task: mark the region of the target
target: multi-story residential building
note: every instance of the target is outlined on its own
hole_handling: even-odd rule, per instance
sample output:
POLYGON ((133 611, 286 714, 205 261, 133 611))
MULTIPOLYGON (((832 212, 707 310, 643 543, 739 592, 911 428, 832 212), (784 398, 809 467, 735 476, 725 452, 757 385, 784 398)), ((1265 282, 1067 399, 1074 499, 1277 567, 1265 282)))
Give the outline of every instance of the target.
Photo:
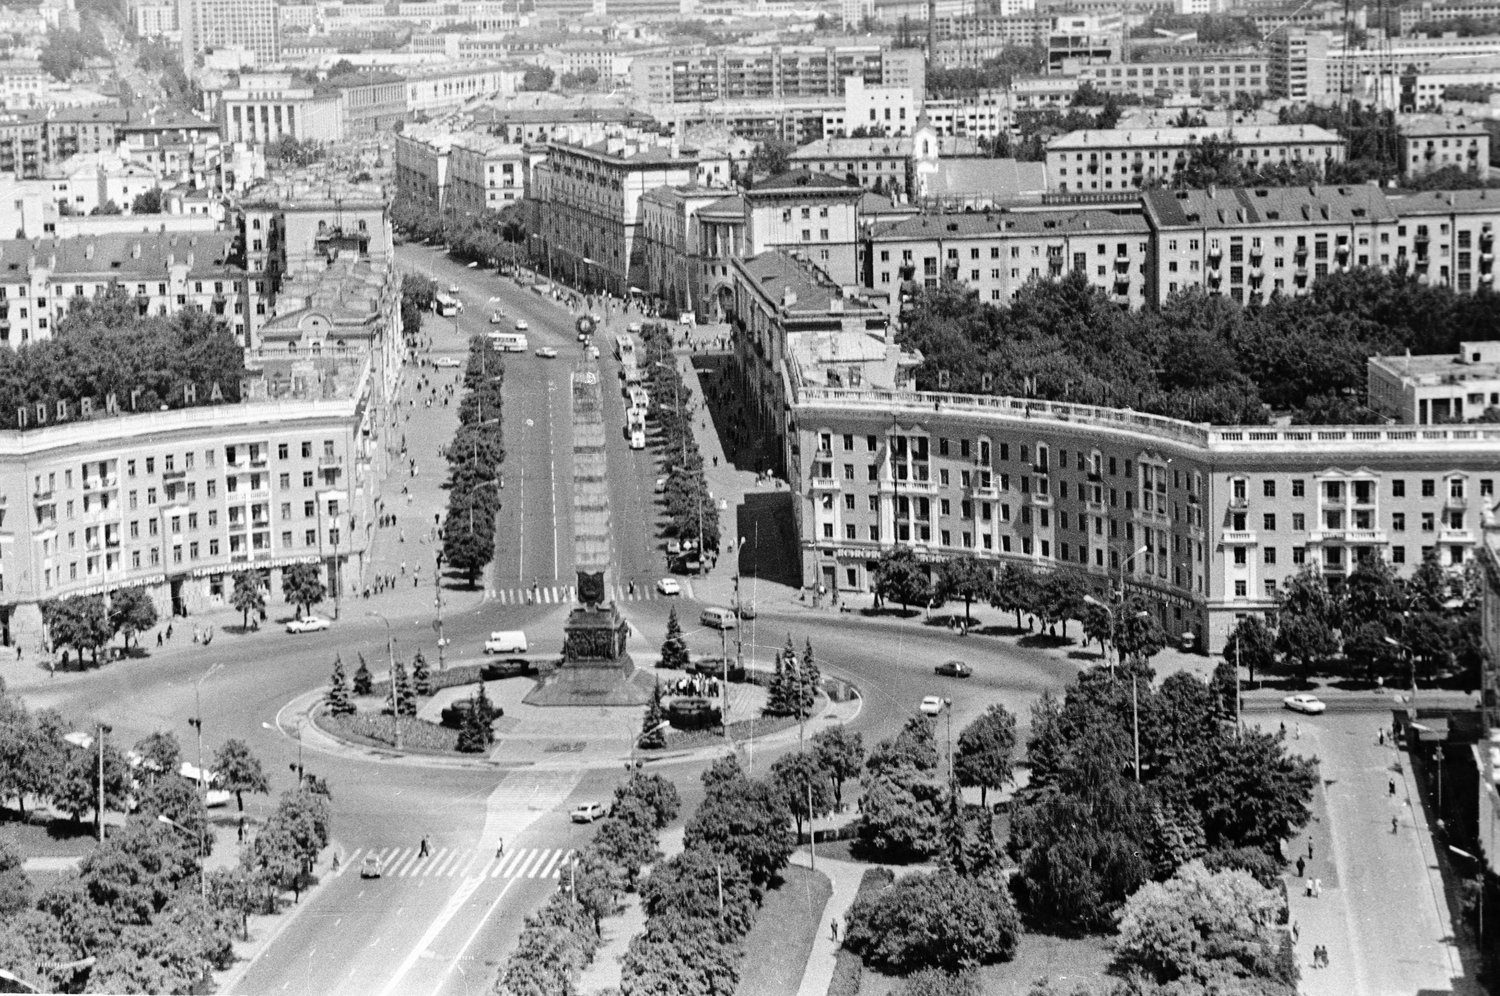
POLYGON ((823 127, 826 136, 846 136, 859 129, 871 134, 894 136, 910 134, 917 121, 918 109, 912 89, 908 86, 885 85, 877 86, 867 85, 860 76, 852 76, 844 81, 844 104, 841 110, 825 113, 823 127))
POLYGON ((1345 46, 1342 29, 1317 31, 1286 27, 1275 32, 1268 41, 1268 72, 1270 95, 1275 98, 1317 102, 1350 96, 1396 104, 1405 109, 1420 109, 1422 105, 1411 103, 1414 86, 1406 82, 1463 57, 1493 57, 1497 51, 1493 36, 1465 36, 1450 32, 1438 37, 1417 37, 1376 40, 1357 46, 1345 46))
POLYGON ((1398 9, 1400 34, 1405 35, 1421 24, 1433 24, 1465 18, 1484 20, 1500 19, 1500 5, 1491 0, 1461 0, 1457 2, 1433 2, 1429 0, 1422 0, 1418 3, 1404 4, 1398 9))
POLYGON ((905 195, 915 189, 917 173, 925 163, 950 158, 978 157, 982 154, 976 137, 940 136, 925 120, 919 123, 912 136, 881 138, 825 138, 806 145, 789 154, 789 164, 794 167, 849 180, 875 192, 905 195))
POLYGON ((756 441, 755 466, 779 469, 785 460, 785 413, 799 386, 786 360, 800 337, 819 337, 833 346, 843 346, 843 361, 830 367, 835 378, 821 381, 859 387, 864 365, 875 356, 892 367, 888 376, 903 387, 911 387, 916 358, 905 358, 894 343, 885 312, 865 298, 849 292, 811 262, 781 249, 732 261, 735 374, 739 383, 747 439, 756 441))
POLYGON ((927 121, 939 137, 953 136, 993 139, 1012 133, 1013 119, 1013 104, 1010 91, 1006 89, 982 90, 962 97, 927 100, 922 111, 927 121))
POLYGON ((1397 105, 1402 113, 1412 113, 1440 106, 1447 99, 1450 88, 1476 88, 1481 91, 1500 89, 1500 54, 1454 56, 1437 60, 1422 71, 1411 70, 1400 72, 1397 105))
POLYGON ((222 48, 243 49, 253 54, 259 66, 276 65, 280 60, 280 23, 276 0, 178 0, 178 29, 181 35, 182 64, 190 73, 199 53, 222 48))
POLYGON ((805 257, 840 286, 856 285, 859 281, 857 254, 859 204, 865 191, 847 180, 804 170, 795 170, 754 182, 743 193, 745 204, 744 255, 756 256, 778 247, 805 257))
POLYGON ((801 144, 823 138, 824 124, 830 115, 837 117, 843 113, 842 97, 822 96, 791 98, 754 98, 708 101, 694 104, 684 103, 656 104, 650 109, 654 118, 672 127, 674 133, 683 134, 689 129, 709 127, 726 129, 730 134, 757 142, 772 139, 801 144))
POLYGON ((321 91, 312 86, 298 83, 290 73, 245 73, 240 76, 237 86, 223 90, 219 97, 218 112, 225 142, 258 145, 274 144, 286 136, 301 141, 325 142, 341 140, 344 134, 343 103, 337 92, 321 91))
POLYGON ((656 135, 635 137, 619 136, 591 146, 552 141, 548 147, 548 159, 533 169, 532 211, 538 243, 533 245, 534 259, 569 276, 575 285, 603 289, 621 295, 642 282, 631 276, 636 267, 644 280, 644 261, 637 235, 641 199, 646 192, 662 186, 693 185, 711 165, 697 150, 655 144, 656 135))
POLYGON ((36 179, 18 179, 0 172, 0 238, 19 239, 39 238, 54 231, 57 219, 56 205, 51 199, 51 186, 48 181, 36 179))
POLYGON ((0 104, 9 108, 27 107, 39 102, 50 86, 51 79, 38 62, 29 60, 6 59, 0 61, 0 104))
POLYGON ((1400 118, 1399 129, 1402 146, 1402 165, 1409 178, 1451 167, 1459 169, 1483 180, 1489 177, 1491 136, 1480 121, 1465 118, 1430 115, 1413 115, 1400 118))
POLYGON ((129 212, 136 197, 164 186, 156 170, 122 159, 113 153, 94 153, 73 156, 44 168, 43 175, 50 186, 49 199, 55 203, 60 214, 88 215, 108 205, 122 212, 129 212))
POLYGON ((448 206, 456 212, 477 214, 485 210, 496 211, 521 200, 524 195, 528 156, 521 145, 507 143, 489 136, 467 134, 455 138, 449 148, 448 181, 448 206))
POLYGON ((1329 273, 1357 267, 1392 268, 1400 264, 1404 252, 1401 220, 1383 193, 1372 185, 1347 187, 1225 189, 1184 191, 1154 190, 1141 195, 1146 218, 1151 230, 1148 300, 1157 305, 1178 291, 1196 287, 1244 303, 1260 303, 1275 295, 1304 294, 1314 282, 1329 273))
POLYGON ((1124 20, 1120 13, 1075 14, 1067 13, 1054 16, 1046 38, 1047 50, 1047 67, 1049 73, 1069 73, 1067 66, 1119 63, 1123 52, 1124 20))
POLYGON ((1274 98, 1303 102, 1322 100, 1328 93, 1329 76, 1328 67, 1330 40, 1326 33, 1308 31, 1302 28, 1286 27, 1275 32, 1267 39, 1268 53, 1267 77, 1269 94, 1274 98))
MULTIPOLYGON (((665 186, 647 192, 641 197, 639 233, 647 282, 644 286, 666 302, 670 312, 705 313, 706 301, 702 269, 705 257, 698 217, 700 212, 728 199, 724 188, 689 185, 677 187, 665 186)), ((738 201, 743 218, 743 198, 737 195, 733 199, 738 201)))
POLYGON ((696 211, 697 231, 697 246, 700 254, 699 277, 702 290, 698 312, 715 322, 724 321, 733 309, 733 283, 732 260, 745 256, 745 197, 737 192, 696 211))
POLYGON ((263 279, 274 295, 285 275, 317 267, 340 253, 353 253, 379 261, 390 261, 393 248, 387 194, 379 183, 350 181, 345 174, 326 166, 295 173, 283 174, 254 185, 234 205, 234 224, 250 278, 263 279))
POLYGON ((193 114, 162 110, 135 117, 116 128, 120 147, 130 160, 153 169, 164 178, 191 183, 200 188, 216 188, 221 184, 222 148, 218 124, 193 114))
POLYGON ((1427 425, 1462 422, 1479 418, 1490 409, 1500 409, 1500 342, 1462 342, 1456 355, 1374 356, 1367 359, 1367 394, 1369 407, 1383 416, 1405 424, 1427 425))
POLYGON ((1494 502, 1500 429, 1381 427, 1212 427, 1114 409, 1017 399, 847 387, 819 387, 794 390, 781 421, 791 487, 799 503, 804 583, 843 593, 871 592, 877 558, 900 543, 930 562, 970 554, 998 568, 1009 562, 1043 571, 1076 571, 1101 591, 1116 583, 1147 602, 1168 634, 1191 647, 1217 652, 1241 616, 1273 613, 1281 582, 1311 564, 1336 586, 1362 561, 1379 554, 1399 572, 1411 571, 1430 550, 1447 566, 1463 565, 1474 553, 1482 515, 1494 502))
POLYGON ((30 241, 0 241, 0 302, 0 345, 15 347, 50 338, 74 300, 95 298, 118 288, 131 296, 140 315, 174 314, 191 307, 220 318, 241 344, 251 344, 266 312, 267 295, 264 286, 252 281, 235 257, 233 233, 217 232, 188 235, 169 234, 109 235, 30 241))
POLYGON ((470 115, 473 128, 485 131, 511 143, 525 145, 543 145, 555 139, 588 144, 604 140, 607 133, 646 129, 656 124, 650 115, 619 105, 590 106, 585 102, 561 104, 521 103, 521 95, 502 104, 492 103, 475 109, 470 115))
POLYGON ((124 108, 108 106, 58 108, 49 110, 45 120, 46 158, 54 162, 82 153, 113 152, 119 141, 119 128, 127 123, 130 113, 124 108))
POLYGON ((406 93, 405 109, 408 115, 434 115, 460 107, 477 98, 499 95, 503 96, 517 93, 524 75, 524 67, 514 63, 490 61, 417 70, 405 73, 406 93))
POLYGON ((41 112, 0 112, 0 174, 9 174, 20 179, 32 179, 40 176, 42 167, 47 158, 46 149, 45 124, 41 112))
POLYGON ((1397 230, 1397 263, 1406 267, 1424 284, 1447 287, 1464 294, 1495 287, 1494 242, 1496 229, 1500 227, 1500 191, 1482 190, 1433 191, 1391 196, 1390 202, 1399 219, 1397 230))
POLYGON ((1064 62, 1063 71, 1077 75, 1080 82, 1086 81, 1102 91, 1142 98, 1155 98, 1167 91, 1189 94, 1216 101, 1229 101, 1242 93, 1252 96, 1263 96, 1268 88, 1267 61, 1263 56, 1232 55, 1206 56, 1162 60, 1083 64, 1064 62))
POLYGON ((441 214, 447 206, 448 176, 452 136, 446 132, 416 133, 408 129, 395 135, 393 156, 396 193, 414 205, 433 215, 441 214))
POLYGON ((1083 193, 1134 190, 1153 181, 1168 185, 1176 172, 1187 164, 1194 146, 1211 138, 1231 146, 1235 157, 1252 168, 1270 164, 1301 163, 1314 166, 1321 172, 1327 163, 1344 160, 1345 144, 1338 135, 1313 125, 1268 125, 1237 128, 1194 127, 1182 128, 1095 129, 1072 132, 1050 141, 1047 150, 1048 181, 1057 191, 1083 193))
POLYGON ((138 2, 131 5, 132 22, 139 37, 147 39, 160 38, 180 43, 181 39, 179 23, 179 4, 174 0, 158 0, 158 2, 138 2))
POLYGON ((968 212, 919 216, 871 227, 862 246, 863 284, 887 295, 893 313, 899 309, 906 287, 933 289, 945 281, 963 283, 987 302, 1006 304, 1029 282, 1058 279, 1077 272, 1121 306, 1140 307, 1149 300, 1150 230, 1141 216, 1098 210, 1043 210, 1029 211, 968 212))
POLYGON ((635 59, 630 70, 635 94, 645 101, 659 103, 696 103, 722 100, 841 96, 845 78, 858 75, 867 85, 909 87, 920 101, 925 91, 925 63, 920 49, 892 49, 872 43, 843 43, 815 46, 728 47, 635 59))

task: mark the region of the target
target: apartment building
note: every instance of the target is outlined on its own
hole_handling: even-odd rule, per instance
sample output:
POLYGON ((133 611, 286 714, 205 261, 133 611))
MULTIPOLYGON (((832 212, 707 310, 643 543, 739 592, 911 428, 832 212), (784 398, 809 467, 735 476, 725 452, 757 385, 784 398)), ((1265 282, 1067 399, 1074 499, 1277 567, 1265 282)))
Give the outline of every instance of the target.
POLYGON ((862 244, 863 283, 887 296, 893 316, 899 310, 904 290, 912 286, 933 290, 944 282, 962 283, 989 303, 1006 304, 1031 281, 1057 280, 1075 271, 1121 306, 1140 307, 1149 300, 1151 231, 1143 217, 1100 210, 1044 210, 967 212, 919 216, 871 227, 862 244))
POLYGON ((1399 220, 1397 228, 1397 263, 1414 273, 1419 282, 1450 288, 1462 294, 1495 287, 1494 246, 1495 231, 1500 225, 1500 191, 1472 190, 1423 192, 1390 196, 1390 203, 1399 220))
POLYGON ((923 114, 936 135, 941 137, 952 136, 992 139, 1012 133, 1013 119, 1013 101, 1009 89, 991 89, 959 97, 927 100, 923 108, 923 114))
POLYGON ((856 251, 859 229, 859 206, 865 190, 844 179, 796 169, 754 182, 743 194, 745 204, 744 253, 752 257, 779 248, 802 255, 840 286, 855 285, 859 280, 856 251))
POLYGON ((681 187, 698 182, 716 166, 722 171, 728 166, 721 159, 717 164, 694 149, 655 144, 656 136, 616 136, 594 145, 575 145, 564 142, 549 143, 547 160, 533 168, 533 230, 538 235, 534 258, 568 275, 575 286, 604 289, 622 296, 644 279, 644 260, 638 238, 641 198, 649 191, 662 186, 681 187))
POLYGON ((187 113, 160 110, 137 116, 117 127, 116 133, 121 148, 131 161, 146 166, 165 178, 193 184, 197 189, 217 189, 221 184, 220 170, 223 164, 223 152, 218 124, 208 119, 187 113))
POLYGON ((978 157, 982 154, 977 138, 962 136, 939 136, 926 120, 919 122, 913 136, 866 138, 825 138, 805 145, 788 155, 792 167, 848 180, 875 192, 896 195, 906 195, 915 189, 917 173, 922 167, 945 159, 978 157))
POLYGON ((1274 295, 1302 294, 1327 273, 1358 267, 1392 268, 1401 264, 1405 219, 1377 187, 1363 185, 1350 187, 1268 188, 1182 191, 1154 190, 1141 195, 1146 221, 1152 232, 1148 301, 1159 305, 1176 291, 1197 287, 1243 304, 1261 303, 1274 295))
POLYGON ((393 163, 396 194, 410 203, 434 215, 442 213, 447 205, 450 149, 454 136, 446 132, 414 133, 408 129, 394 135, 393 163))
POLYGON ((841 110, 824 113, 823 132, 828 136, 848 136, 852 131, 863 130, 869 133, 893 136, 910 134, 918 118, 918 106, 911 86, 872 86, 865 84, 861 77, 852 76, 844 81, 844 102, 841 110))
POLYGON ((528 159, 523 147, 487 136, 467 134, 454 138, 448 150, 447 205, 456 212, 477 214, 486 210, 497 211, 522 199, 524 195, 528 159))
MULTIPOLYGON (((718 248, 717 242, 701 242, 702 229, 699 219, 701 212, 731 199, 739 205, 739 216, 743 220, 744 200, 740 195, 727 196, 723 187, 705 187, 694 184, 680 187, 665 186, 646 192, 640 200, 639 240, 642 248, 647 283, 642 285, 666 302, 670 313, 689 312, 697 314, 709 314, 712 293, 705 283, 706 262, 719 260, 708 253, 718 248)), ((738 244, 732 247, 734 255, 739 255, 741 248, 738 244)), ((727 267, 729 256, 722 261, 727 267)))
POLYGON ((76 155, 57 163, 50 164, 42 171, 50 189, 47 196, 60 214, 89 215, 108 204, 119 211, 128 212, 137 196, 162 188, 163 184, 156 170, 123 159, 112 152, 76 155))
POLYGON ((329 164, 281 174, 249 187, 232 206, 232 219, 250 275, 264 275, 273 292, 279 289, 283 277, 310 268, 320 268, 341 253, 351 253, 378 261, 390 261, 393 250, 387 192, 378 182, 356 182, 347 178, 347 173, 329 164))
POLYGON ((1452 167, 1471 174, 1481 181, 1489 178, 1491 135, 1480 121, 1462 117, 1437 115, 1405 115, 1399 121, 1403 168, 1409 178, 1452 167))
POLYGON ((178 26, 181 36, 182 65, 191 73, 200 53, 221 49, 242 49, 252 53, 258 66, 271 66, 280 62, 280 22, 276 0, 177 0, 178 26))
POLYGON ((1217 653, 1241 617, 1275 612, 1277 588, 1306 565, 1314 565, 1336 586, 1362 561, 1379 554, 1401 574, 1413 570, 1430 550, 1445 566, 1460 567, 1474 555, 1482 518, 1493 507, 1500 429, 1389 427, 1211 427, 1120 410, 1021 399, 844 387, 802 387, 788 399, 789 482, 798 502, 804 583, 847 594, 871 592, 877 558, 900 543, 931 563, 970 554, 998 568, 1012 562, 1038 571, 1076 571, 1102 593, 1123 582, 1127 594, 1144 599, 1170 637, 1192 648, 1217 653))
POLYGON ((791 46, 730 47, 636 58, 631 67, 632 88, 639 99, 654 103, 696 103, 720 100, 842 96, 845 78, 858 75, 867 85, 909 87, 919 99, 925 92, 925 63, 921 50, 888 48, 877 43, 791 46))
POLYGON ((1063 72, 1077 75, 1080 83, 1085 81, 1106 92, 1140 98, 1157 97, 1166 92, 1183 93, 1223 102, 1232 101, 1239 93, 1262 97, 1268 89, 1267 60, 1261 56, 1203 56, 1161 60, 1082 64, 1064 61, 1063 72))
POLYGON ((1426 425, 1462 422, 1479 418, 1490 409, 1500 409, 1500 342, 1461 342, 1457 355, 1373 356, 1367 359, 1367 394, 1369 407, 1383 416, 1405 424, 1426 425))
POLYGON ((74 300, 100 297, 117 287, 132 296, 139 315, 170 315, 191 308, 219 318, 242 344, 250 344, 264 319, 269 299, 266 285, 251 278, 235 258, 233 233, 217 232, 196 234, 126 234, 38 240, 0 240, 0 344, 15 347, 51 338, 57 323, 66 315, 74 300))
POLYGON ((800 145, 823 138, 825 122, 832 116, 836 119, 844 113, 843 98, 836 96, 716 100, 693 104, 683 103, 653 105, 650 109, 655 120, 671 126, 673 133, 682 134, 689 129, 704 127, 721 128, 735 136, 757 142, 772 138, 800 145))
POLYGON ((1330 38, 1328 34, 1294 27, 1285 27, 1272 33, 1266 41, 1268 57, 1267 72, 1268 91, 1271 97, 1299 102, 1318 102, 1329 93, 1329 60, 1330 38))
POLYGON ((1213 127, 1112 129, 1094 129, 1071 132, 1050 141, 1047 150, 1048 180, 1058 192, 1089 193, 1138 189, 1152 180, 1169 185, 1176 172, 1187 164, 1194 146, 1211 137, 1232 146, 1234 156, 1251 168, 1280 163, 1306 163, 1323 170, 1328 162, 1343 161, 1346 147, 1339 135, 1313 125, 1268 125, 1226 129, 1213 127))
POLYGON ((1123 16, 1117 13, 1067 13, 1055 15, 1046 37, 1047 53, 1047 69, 1049 74, 1065 74, 1069 72, 1068 66, 1119 63, 1123 54, 1125 30, 1123 16))
POLYGON ((626 132, 647 128, 655 123, 650 115, 618 105, 592 106, 582 102, 578 103, 516 106, 516 99, 501 103, 495 102, 477 108, 470 113, 472 128, 485 131, 513 144, 536 145, 556 140, 587 144, 603 141, 607 133, 626 132))
POLYGON ((45 154, 47 159, 54 162, 82 153, 114 152, 119 140, 119 129, 129 121, 129 112, 124 108, 111 106, 50 108, 45 115, 45 154))
POLYGON ((1418 3, 1404 4, 1398 8, 1400 34, 1407 35, 1420 24, 1441 22, 1463 18, 1486 20, 1500 19, 1500 5, 1490 0, 1450 2, 1433 2, 1429 0, 1422 0, 1418 3))
POLYGON ((1500 89, 1500 54, 1492 55, 1469 55, 1449 57, 1437 60, 1422 71, 1416 71, 1414 67, 1401 73, 1398 79, 1397 107, 1404 113, 1413 113, 1441 105, 1451 88, 1481 88, 1500 89))
POLYGON ((9 174, 19 179, 33 179, 40 176, 42 167, 47 158, 44 120, 40 112, 0 112, 0 174, 9 174))

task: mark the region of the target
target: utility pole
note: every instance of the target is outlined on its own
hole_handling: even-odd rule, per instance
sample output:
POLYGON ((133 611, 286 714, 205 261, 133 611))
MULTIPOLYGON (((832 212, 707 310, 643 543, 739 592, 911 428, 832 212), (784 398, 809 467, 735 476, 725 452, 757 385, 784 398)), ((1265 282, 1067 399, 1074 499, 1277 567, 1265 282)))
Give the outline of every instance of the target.
POLYGON ((441 585, 440 580, 443 561, 443 552, 439 546, 435 558, 434 583, 438 656, 439 668, 440 672, 445 670, 445 644, 443 632, 441 585))
POLYGON ((105 735, 112 730, 110 726, 101 722, 97 726, 98 738, 98 795, 96 811, 96 817, 98 841, 102 844, 104 839, 105 782, 104 761, 105 735))

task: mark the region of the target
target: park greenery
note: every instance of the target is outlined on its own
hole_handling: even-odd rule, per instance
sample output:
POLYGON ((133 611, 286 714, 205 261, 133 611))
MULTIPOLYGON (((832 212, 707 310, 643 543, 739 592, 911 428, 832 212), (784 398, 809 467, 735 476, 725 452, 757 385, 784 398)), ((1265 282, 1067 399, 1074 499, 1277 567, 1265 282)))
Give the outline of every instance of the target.
POLYGON ((548 996, 577 992, 578 974, 591 962, 602 940, 603 920, 621 911, 624 894, 639 891, 645 896, 640 879, 641 869, 658 860, 657 841, 659 832, 676 818, 680 804, 675 787, 663 778, 635 770, 626 782, 616 787, 609 814, 597 823, 594 837, 561 873, 559 890, 525 920, 517 946, 501 970, 495 990, 499 996, 548 996))
POLYGON ((644 326, 644 376, 650 400, 649 412, 658 429, 657 447, 668 465, 664 496, 667 515, 667 532, 686 545, 690 542, 698 551, 717 552, 720 544, 720 525, 717 503, 709 491, 704 472, 704 459, 698 448, 692 429, 693 394, 691 388, 683 384, 672 343, 673 334, 671 328, 659 322, 644 326))
POLYGON ((244 369, 243 349, 216 318, 193 310, 170 316, 144 315, 144 305, 117 285, 99 298, 72 298, 68 314, 57 324, 54 337, 0 351, 0 429, 33 428, 59 420, 76 420, 83 416, 81 402, 88 398, 93 406, 92 417, 106 417, 106 398, 115 396, 121 415, 239 401, 244 369), (28 411, 27 424, 18 425, 18 411, 28 411), (58 416, 59 403, 67 404, 67 415, 58 416), (45 419, 37 418, 38 405, 47 411, 45 419))
POLYGON ((502 422, 502 393, 504 365, 482 334, 470 338, 468 359, 462 382, 464 391, 458 406, 458 428, 447 446, 448 476, 445 486, 449 492, 447 513, 442 528, 443 547, 439 559, 439 572, 444 562, 471 587, 476 586, 486 565, 494 558, 496 517, 501 507, 500 494, 504 484, 500 472, 505 457, 502 422))
MULTIPOLYGON (((295 897, 311 880, 313 864, 329 839, 329 800, 322 784, 285 793, 234 866, 203 875, 201 864, 214 845, 206 808, 195 783, 179 774, 181 747, 171 733, 150 733, 127 755, 114 743, 79 745, 63 738, 71 725, 53 710, 34 711, 0 687, 0 801, 23 820, 38 821, 47 810, 66 814, 83 834, 97 821, 100 762, 106 813, 126 813, 123 825, 109 825, 104 841, 82 859, 77 870, 33 884, 21 869, 18 853, 0 845, 0 965, 44 991, 190 993, 212 989, 212 972, 227 968, 233 959, 232 940, 245 936, 250 913, 276 913, 289 890, 295 897)), ((258 761, 241 742, 230 740, 220 746, 212 762, 228 791, 268 793, 270 788, 258 761)))
POLYGON ((993 306, 959 283, 946 283, 929 291, 908 283, 913 298, 902 323, 901 341, 924 355, 916 374, 919 388, 1102 405, 1215 424, 1265 424, 1275 415, 1288 415, 1297 423, 1350 424, 1376 421, 1366 402, 1366 360, 1371 355, 1456 354, 1459 342, 1489 338, 1500 323, 1500 297, 1487 291, 1459 295, 1446 288, 1421 286, 1411 274, 1357 269, 1318 279, 1304 296, 1273 298, 1261 306, 1245 306, 1195 289, 1175 294, 1158 309, 1131 312, 1117 307, 1079 273, 1026 285, 1008 305, 993 306))
POLYGON ((512 261, 525 251, 526 230, 520 212, 484 210, 476 214, 462 213, 451 209, 439 214, 398 195, 391 203, 392 225, 410 239, 444 244, 453 257, 466 262, 476 261, 484 265, 499 265, 505 261, 512 261))

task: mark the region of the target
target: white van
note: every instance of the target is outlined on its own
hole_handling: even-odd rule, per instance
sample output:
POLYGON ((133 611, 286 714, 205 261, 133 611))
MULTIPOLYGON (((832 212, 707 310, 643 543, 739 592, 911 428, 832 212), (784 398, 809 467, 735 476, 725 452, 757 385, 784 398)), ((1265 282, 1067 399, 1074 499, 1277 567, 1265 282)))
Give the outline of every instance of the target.
POLYGON ((522 631, 492 631, 484 646, 485 654, 505 654, 528 653, 528 644, 526 634, 522 631))
POLYGON ((701 625, 723 630, 736 628, 737 624, 736 616, 732 610, 720 607, 707 607, 702 610, 699 621, 701 625))

